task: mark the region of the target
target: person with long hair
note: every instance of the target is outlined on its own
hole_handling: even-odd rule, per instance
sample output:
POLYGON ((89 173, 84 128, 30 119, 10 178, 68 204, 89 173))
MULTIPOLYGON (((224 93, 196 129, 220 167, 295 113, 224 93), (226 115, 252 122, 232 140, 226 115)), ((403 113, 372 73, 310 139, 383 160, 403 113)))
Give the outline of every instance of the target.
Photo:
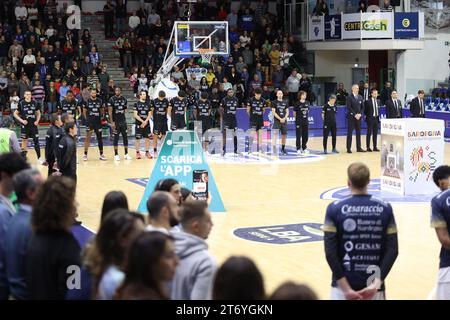
POLYGON ((80 255, 80 246, 72 234, 71 229, 77 213, 77 206, 75 200, 75 183, 72 179, 65 177, 56 177, 52 176, 38 189, 33 202, 33 212, 31 218, 31 226, 34 233, 28 245, 27 262, 27 283, 29 291, 29 298, 35 300, 64 300, 68 288, 67 284, 70 276, 75 272, 76 266, 81 266, 80 255))
POLYGON ((177 180, 176 179, 168 178, 169 179, 165 179, 158 181, 155 187, 154 191, 165 191, 171 193, 179 205, 181 198, 181 186, 177 180))
POLYGON ((102 300, 112 300, 116 290, 122 282, 124 278, 123 270, 124 266, 126 253, 132 242, 140 232, 144 231, 144 219, 130 214, 128 210, 124 209, 116 209, 108 213, 106 218, 102 221, 101 225, 93 245, 89 247, 86 256, 85 263, 94 279, 93 284, 93 297, 102 300))
POLYGON ((253 261, 247 257, 241 256, 232 256, 226 260, 218 270, 214 282, 212 296, 214 300, 261 300, 265 298, 265 293, 263 276, 253 261))
POLYGON ((116 299, 129 300, 168 300, 169 298, 166 287, 168 281, 172 280, 175 274, 176 268, 179 264, 179 260, 175 253, 174 242, 172 237, 161 232, 155 231, 153 232, 143 232, 134 240, 130 248, 125 269, 125 279, 123 283, 117 291, 116 299))
POLYGON ((121 191, 110 191, 105 195, 102 207, 101 214, 101 222, 105 220, 105 219, 109 214, 111 212, 116 209, 120 209, 119 208, 128 210, 129 208, 128 201, 126 195, 121 191))

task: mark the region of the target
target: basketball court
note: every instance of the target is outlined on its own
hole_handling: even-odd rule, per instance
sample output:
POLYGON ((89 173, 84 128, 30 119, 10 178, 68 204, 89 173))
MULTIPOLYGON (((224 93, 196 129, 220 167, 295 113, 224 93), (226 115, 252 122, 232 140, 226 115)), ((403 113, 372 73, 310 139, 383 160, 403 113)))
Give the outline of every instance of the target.
MULTIPOLYGON (((211 252, 219 264, 231 255, 247 255, 254 259, 263 273, 268 293, 283 281, 290 280, 309 283, 323 300, 329 298, 331 274, 325 258, 320 227, 323 222, 326 208, 330 200, 345 196, 346 168, 351 162, 362 161, 370 167, 373 179, 380 178, 380 153, 346 153, 321 155, 322 137, 310 138, 309 147, 312 151, 310 156, 303 157, 295 155, 295 140, 289 139, 289 155, 284 157, 262 156, 263 161, 250 161, 248 157, 208 157, 208 162, 226 209, 226 213, 213 213, 214 228, 208 240, 211 252)), ((399 256, 387 280, 387 299, 426 299, 434 288, 438 265, 439 245, 433 229, 429 227, 429 197, 404 197, 392 195, 383 195, 392 203, 399 231, 399 256)), ((156 159, 113 162, 113 148, 109 146, 104 149, 109 161, 99 161, 97 147, 91 147, 88 162, 81 161, 82 148, 78 148, 78 186, 79 218, 87 229, 96 231, 99 225, 102 201, 105 194, 112 190, 122 190, 127 194, 131 209, 137 209, 156 159)), ((339 136, 337 150, 344 151, 345 137, 339 136)), ((376 195, 380 187, 375 180, 370 189, 376 195)), ((32 164, 37 162, 34 151, 30 150, 29 157, 32 164)), ((447 147, 444 163, 450 161, 450 154, 447 147)), ((45 175, 48 168, 38 166, 45 175)), ((119 146, 119 154, 123 155, 123 149, 119 146)), ((134 150, 130 148, 130 154, 134 156, 134 150)))

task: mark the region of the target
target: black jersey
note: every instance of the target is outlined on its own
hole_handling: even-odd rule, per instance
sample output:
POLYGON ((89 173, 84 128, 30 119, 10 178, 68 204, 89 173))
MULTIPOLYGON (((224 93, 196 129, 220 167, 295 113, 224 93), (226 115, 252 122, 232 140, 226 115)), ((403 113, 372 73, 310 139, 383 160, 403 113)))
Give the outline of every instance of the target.
POLYGON ((21 118, 24 120, 28 121, 28 125, 31 125, 36 121, 37 117, 37 111, 40 111, 39 106, 35 101, 26 102, 25 100, 21 100, 18 105, 17 109, 21 118))
POLYGON ((336 122, 336 117, 337 109, 336 105, 332 106, 331 106, 327 103, 323 106, 322 111, 322 113, 324 117, 324 123, 332 123, 336 122))
POLYGON ((101 108, 103 107, 103 103, 101 99, 99 98, 93 99, 89 98, 84 104, 84 108, 88 109, 87 110, 87 118, 92 119, 99 119, 101 116, 101 108))
POLYGON ((157 98, 152 101, 152 105, 153 115, 154 122, 163 122, 167 121, 167 110, 169 106, 169 101, 165 98, 161 100, 157 98))
POLYGON ((250 118, 253 118, 262 117, 264 112, 264 108, 266 107, 266 103, 267 103, 265 99, 261 97, 260 99, 255 99, 257 98, 253 97, 249 99, 247 103, 247 106, 250 107, 250 118))
POLYGON ((235 97, 231 97, 226 96, 226 97, 222 99, 221 103, 221 107, 225 108, 224 109, 224 114, 225 118, 235 118, 236 116, 237 109, 238 105, 238 99, 235 97))
MULTIPOLYGON (((283 100, 281 101, 277 100, 273 100, 275 101, 272 101, 272 108, 276 108, 276 112, 280 118, 284 118, 286 115, 288 111, 288 105, 287 101, 283 100)), ((275 122, 279 120, 275 118, 275 122)))
POLYGON ((294 112, 296 113, 296 117, 295 119, 296 123, 308 122, 309 108, 310 106, 308 101, 303 102, 297 101, 294 106, 294 112))
POLYGON ((112 120, 116 123, 120 124, 124 124, 126 121, 125 114, 127 107, 127 100, 126 98, 122 96, 118 96, 114 95, 109 99, 108 104, 109 107, 112 107, 112 115, 113 119, 112 120))
POLYGON ((200 99, 199 101, 198 99, 197 106, 198 116, 201 117, 206 117, 210 115, 211 108, 211 104, 209 100, 204 100, 204 101, 200 99))
POLYGON ((183 116, 185 115, 185 111, 188 105, 187 98, 181 99, 178 97, 174 97, 170 102, 171 107, 172 105, 172 116, 183 116))
MULTIPOLYGON (((145 121, 147 119, 151 109, 150 103, 138 101, 134 104, 133 111, 137 111, 137 115, 143 120, 145 121)), ((137 120, 136 121, 136 125, 141 125, 141 122, 137 120)))
POLYGON ((63 114, 69 114, 74 116, 72 117, 76 117, 77 107, 78 109, 78 104, 77 100, 74 99, 70 101, 66 99, 61 100, 58 105, 58 110, 63 114))

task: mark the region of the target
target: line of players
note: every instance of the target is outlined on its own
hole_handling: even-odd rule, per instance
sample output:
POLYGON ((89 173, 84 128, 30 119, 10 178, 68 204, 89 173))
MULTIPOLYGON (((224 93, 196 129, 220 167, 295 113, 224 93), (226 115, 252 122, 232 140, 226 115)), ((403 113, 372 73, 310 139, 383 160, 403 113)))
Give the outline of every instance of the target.
MULTIPOLYGON (((133 159, 128 153, 128 133, 126 119, 126 113, 128 106, 128 101, 121 93, 121 87, 115 87, 115 94, 105 103, 97 95, 97 91, 93 88, 90 93, 90 98, 80 103, 76 100, 72 92, 68 91, 67 96, 58 105, 58 114, 67 114, 78 120, 82 112, 86 121, 86 135, 83 160, 87 162, 92 134, 96 135, 99 151, 99 159, 103 161, 107 160, 103 151, 103 140, 102 135, 104 115, 108 112, 110 125, 113 132, 114 160, 121 161, 118 152, 118 143, 121 135, 124 147, 124 160, 133 159)), ((141 140, 144 139, 145 157, 150 159, 157 156, 157 150, 158 140, 163 140, 168 129, 167 121, 169 114, 171 118, 171 130, 179 130, 186 129, 186 115, 188 111, 188 100, 184 91, 179 91, 178 96, 168 101, 164 91, 160 91, 156 99, 150 100, 146 91, 140 91, 139 99, 133 106, 133 116, 135 120, 135 137, 136 159, 141 159, 141 140), (150 145, 153 136, 153 155, 150 151, 150 145), (153 119, 153 130, 151 133, 150 120, 153 119)), ((282 90, 276 91, 276 100, 272 101, 265 100, 260 89, 256 89, 254 96, 247 100, 246 105, 250 120, 250 128, 255 131, 257 138, 257 147, 256 152, 261 152, 261 130, 264 126, 263 114, 266 108, 271 108, 274 119, 273 129, 276 129, 274 136, 281 134, 281 154, 286 155, 287 122, 289 114, 289 102, 284 98, 282 90)), ((42 164, 39 140, 38 126, 41 116, 41 112, 37 103, 32 100, 30 91, 26 91, 14 114, 15 118, 21 125, 22 151, 25 157, 27 152, 28 139, 32 139, 37 156, 42 164)), ((223 120, 223 154, 226 154, 226 137, 227 131, 231 131, 234 144, 234 153, 237 154, 237 138, 236 133, 237 125, 236 112, 240 105, 233 89, 229 89, 219 105, 219 109, 223 120)), ((298 95, 298 101, 294 103, 294 113, 296 125, 296 145, 298 154, 307 154, 309 104, 306 100, 306 92, 300 91, 298 95)), ((329 102, 323 107, 324 127, 324 150, 326 150, 328 134, 332 134, 333 152, 337 152, 335 148, 336 142, 336 115, 335 97, 330 97, 329 102)), ((210 129, 212 106, 207 93, 203 92, 196 104, 194 114, 197 121, 201 121, 203 133, 210 129)), ((207 153, 208 142, 204 141, 204 148, 207 153)), ((253 135, 251 135, 250 147, 253 143, 253 135)))

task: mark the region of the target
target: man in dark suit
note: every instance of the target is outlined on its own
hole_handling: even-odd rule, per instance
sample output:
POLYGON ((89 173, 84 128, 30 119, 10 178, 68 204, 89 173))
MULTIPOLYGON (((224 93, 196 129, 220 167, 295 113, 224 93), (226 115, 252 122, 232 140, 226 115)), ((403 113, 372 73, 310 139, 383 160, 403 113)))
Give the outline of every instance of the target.
POLYGON ((391 94, 391 99, 388 99, 385 104, 386 108, 386 118, 390 119, 393 118, 402 118, 403 116, 402 106, 401 102, 398 98, 397 90, 393 90, 391 94))
POLYGON ((391 85, 391 81, 390 83, 389 81, 385 83, 385 87, 382 89, 381 94, 380 100, 382 105, 385 105, 386 101, 390 99, 392 91, 391 85))
POLYGON ((347 153, 351 153, 352 138, 353 130, 357 131, 356 132, 356 138, 357 152, 366 152, 361 147, 361 118, 364 110, 363 97, 358 94, 359 88, 357 84, 352 85, 352 92, 347 98, 346 104, 347 112, 347 121, 348 125, 347 138, 347 153))
POLYGON ((424 94, 424 90, 419 90, 418 92, 418 96, 411 101, 410 105, 410 109, 411 117, 414 118, 425 118, 425 109, 424 94))
POLYGON ((371 98, 365 102, 364 114, 365 114, 367 126, 366 142, 367 150, 368 152, 372 152, 372 149, 370 147, 370 139, 373 134, 373 151, 378 151, 377 145, 377 141, 378 129, 380 121, 380 114, 379 110, 380 106, 380 102, 377 98, 379 92, 375 89, 371 89, 371 98))
POLYGON ((370 94, 369 83, 365 81, 362 88, 359 88, 359 96, 360 94, 363 98, 364 103, 366 101, 370 98, 370 94))

